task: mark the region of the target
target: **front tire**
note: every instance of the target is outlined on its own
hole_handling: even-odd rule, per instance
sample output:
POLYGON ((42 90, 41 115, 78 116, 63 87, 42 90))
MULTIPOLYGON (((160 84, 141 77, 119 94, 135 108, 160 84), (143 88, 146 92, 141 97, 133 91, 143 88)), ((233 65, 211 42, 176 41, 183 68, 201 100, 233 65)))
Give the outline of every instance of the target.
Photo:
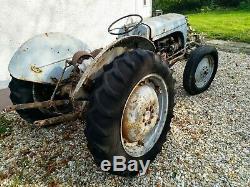
POLYGON ((183 76, 183 86, 186 91, 191 95, 194 95, 199 94, 207 90, 210 86, 216 74, 218 66, 218 53, 215 47, 209 46, 201 46, 192 51, 186 65, 183 76))
MULTIPOLYGON (((170 124, 173 116, 174 98, 174 81, 168 66, 159 61, 155 60, 153 52, 137 49, 126 53, 118 57, 111 63, 103 68, 103 73, 94 81, 94 87, 90 96, 90 107, 87 113, 87 124, 85 132, 88 142, 88 147, 99 167, 103 160, 109 160, 113 164, 113 156, 123 156, 127 163, 131 160, 142 160, 145 165, 147 160, 153 161, 158 153, 160 152, 165 141, 167 132, 170 130, 170 124), (148 110, 142 114, 140 110, 135 116, 137 116, 134 122, 128 119, 124 123, 124 118, 131 116, 131 108, 138 107, 148 110), (136 149, 134 152, 126 148, 125 144, 128 142, 134 144, 136 149), (127 131, 137 127, 136 136, 127 131), (155 140, 146 138, 153 133, 155 140), (160 115, 155 118, 153 114, 160 115), (130 115, 123 115, 127 112, 130 115), (148 131, 145 130, 148 124, 148 131), (143 134, 144 130, 148 134, 143 134), (145 149, 140 149, 140 147, 145 147, 145 149), (146 117, 143 119, 139 117, 146 117), (148 100, 144 98, 145 96, 148 100), (147 113, 149 111, 152 113, 147 113)), ((126 170, 122 172, 114 171, 111 168, 110 173, 125 176, 132 175, 136 175, 139 171, 130 171, 126 170)))

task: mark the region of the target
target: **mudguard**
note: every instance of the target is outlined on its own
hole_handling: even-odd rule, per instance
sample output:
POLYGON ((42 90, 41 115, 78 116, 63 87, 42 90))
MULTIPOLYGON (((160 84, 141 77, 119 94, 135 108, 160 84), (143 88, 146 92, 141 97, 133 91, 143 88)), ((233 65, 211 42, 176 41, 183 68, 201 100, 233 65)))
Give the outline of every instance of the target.
POLYGON ((86 70, 82 75, 75 89, 71 95, 71 98, 76 99, 82 97, 84 97, 84 91, 80 88, 84 88, 84 85, 88 85, 88 81, 92 79, 102 68, 103 66, 108 64, 112 62, 115 58, 121 55, 127 51, 138 48, 148 50, 155 52, 156 48, 153 42, 144 37, 138 36, 125 36, 116 40, 109 45, 104 48, 92 61, 86 70))
MULTIPOLYGON (((15 53, 10 62, 9 67, 9 71, 11 75, 17 79, 39 83, 46 83, 53 84, 56 82, 51 79, 59 79, 61 75, 64 68, 66 59, 71 59, 75 52, 82 50, 87 51, 89 50, 86 44, 79 40, 71 36, 61 33, 47 33, 39 35, 32 38, 23 44, 15 53)), ((65 73, 63 79, 65 79, 69 77, 72 68, 68 68, 65 73)))

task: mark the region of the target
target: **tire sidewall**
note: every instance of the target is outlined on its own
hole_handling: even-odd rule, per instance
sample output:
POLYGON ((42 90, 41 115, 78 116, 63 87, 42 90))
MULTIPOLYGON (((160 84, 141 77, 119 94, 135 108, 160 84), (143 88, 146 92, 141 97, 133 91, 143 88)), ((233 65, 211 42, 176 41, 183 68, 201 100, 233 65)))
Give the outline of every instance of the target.
MULTIPOLYGON (((191 64, 191 67, 188 73, 189 75, 188 80, 189 78, 189 85, 187 86, 191 87, 187 90, 192 94, 198 94, 203 92, 207 90, 210 86, 214 79, 217 72, 218 66, 218 54, 217 50, 213 47, 209 46, 201 46, 191 53, 190 58, 187 63, 191 64), (211 56, 212 59, 213 57, 214 67, 211 77, 207 83, 207 84, 200 88, 196 86, 195 74, 198 66, 199 65, 201 61, 205 56, 211 56)), ((184 78, 187 78, 187 76, 184 76, 184 78)))
MULTIPOLYGON (((164 80, 168 89, 169 93, 169 97, 174 94, 169 91, 174 89, 170 87, 169 82, 169 69, 167 66, 163 66, 162 62, 157 62, 148 60, 146 65, 142 64, 138 70, 138 73, 128 81, 127 87, 124 91, 119 104, 117 105, 121 106, 121 108, 119 113, 119 117, 112 125, 113 132, 110 131, 110 136, 113 136, 114 142, 113 140, 113 145, 111 145, 113 151, 112 155, 123 156, 127 159, 127 163, 130 160, 138 160, 136 161, 142 160, 144 164, 145 164, 147 160, 152 160, 152 157, 155 157, 156 153, 160 152, 160 148, 165 140, 164 141, 167 130, 168 132, 170 128, 171 127, 167 124, 170 122, 166 120, 166 122, 159 138, 151 150, 148 151, 145 155, 138 157, 133 157, 126 152, 123 146, 121 138, 121 127, 122 123, 121 121, 125 105, 131 93, 134 88, 142 79, 150 74, 156 74, 162 77, 164 80)), ((171 114, 169 113, 167 117, 167 118, 171 118, 171 114)), ((113 162, 112 158, 107 158, 112 162, 113 162)), ((170 111, 171 109, 169 104, 169 106, 168 105, 170 111)), ((139 166, 139 170, 141 169, 139 166)))

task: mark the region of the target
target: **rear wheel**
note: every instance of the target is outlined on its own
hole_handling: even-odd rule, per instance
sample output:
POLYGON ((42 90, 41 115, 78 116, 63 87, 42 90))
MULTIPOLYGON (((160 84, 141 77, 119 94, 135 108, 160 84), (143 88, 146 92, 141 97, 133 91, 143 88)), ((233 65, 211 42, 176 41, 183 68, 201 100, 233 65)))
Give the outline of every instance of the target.
MULTIPOLYGON (((126 160, 126 165, 131 160, 142 160, 145 165, 147 160, 152 161, 161 150, 162 146, 166 139, 166 134, 170 129, 170 123, 173 116, 174 98, 174 81, 167 65, 155 60, 153 52, 138 49, 126 53, 118 57, 110 64, 104 67, 104 71, 95 81, 93 90, 90 99, 90 107, 87 113, 87 124, 85 132, 88 142, 88 146, 97 164, 100 165, 103 160, 109 160, 113 166, 113 156, 123 156, 126 160)), ((111 168, 110 172, 123 176, 130 175, 136 175, 139 171, 115 171, 111 168)))
MULTIPOLYGON (((30 103, 34 102, 33 91, 33 83, 31 82, 20 80, 13 77, 10 83, 9 84, 10 94, 10 98, 13 104, 21 104, 30 103)), ((31 123, 35 122, 33 121, 44 119, 49 117, 51 116, 42 112, 38 109, 26 109, 24 110, 17 110, 17 113, 25 120, 31 123)))
MULTIPOLYGON (((10 98, 13 104, 22 104, 36 102, 40 102, 49 100, 53 92, 55 87, 51 85, 45 84, 34 83, 32 82, 20 80, 13 77, 9 84, 10 92, 10 98)), ((45 109, 33 109, 17 110, 17 113, 25 120, 31 123, 38 120, 42 120, 47 118, 54 117, 60 114, 65 112, 69 112, 69 110, 72 110, 71 106, 66 106, 58 107, 58 109, 53 108, 45 109)), ((66 98, 61 98, 57 96, 56 95, 56 99, 64 99, 66 98)))

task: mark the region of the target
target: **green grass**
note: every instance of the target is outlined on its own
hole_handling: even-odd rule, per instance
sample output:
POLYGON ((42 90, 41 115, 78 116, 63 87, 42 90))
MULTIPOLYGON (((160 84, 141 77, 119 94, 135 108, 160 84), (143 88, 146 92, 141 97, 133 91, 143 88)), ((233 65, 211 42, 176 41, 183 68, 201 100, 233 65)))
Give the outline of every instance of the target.
POLYGON ((208 38, 217 39, 237 41, 243 42, 250 43, 250 9, 247 9, 243 10, 219 10, 211 11, 204 13, 190 14, 188 15, 190 23, 195 30, 199 32, 203 32, 208 38))

